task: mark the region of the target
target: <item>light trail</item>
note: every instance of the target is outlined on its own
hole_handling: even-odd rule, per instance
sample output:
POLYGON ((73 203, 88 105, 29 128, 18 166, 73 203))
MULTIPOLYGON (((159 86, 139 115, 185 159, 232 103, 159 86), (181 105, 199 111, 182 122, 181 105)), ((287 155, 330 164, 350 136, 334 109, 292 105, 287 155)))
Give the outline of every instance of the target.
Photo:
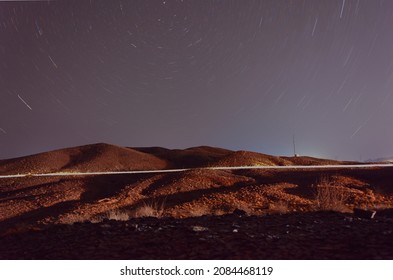
POLYGON ((141 170, 125 171, 85 172, 64 172, 44 173, 30 174, 32 173, 22 174, 4 175, 0 175, 0 179, 14 178, 31 177, 43 177, 86 176, 109 175, 141 174, 173 173, 178 172, 182 172, 196 170, 246 170, 253 169, 280 170, 303 169, 357 169, 380 168, 393 167, 393 164, 388 163, 386 164, 368 164, 346 165, 315 165, 283 166, 247 166, 225 167, 212 167, 192 168, 174 169, 152 170, 141 170))

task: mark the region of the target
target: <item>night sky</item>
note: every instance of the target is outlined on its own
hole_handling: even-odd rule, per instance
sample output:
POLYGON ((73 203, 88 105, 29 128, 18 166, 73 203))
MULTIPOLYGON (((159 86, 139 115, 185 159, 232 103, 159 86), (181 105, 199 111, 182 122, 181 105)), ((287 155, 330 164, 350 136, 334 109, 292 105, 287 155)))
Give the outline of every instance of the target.
POLYGON ((207 145, 238 150, 248 150, 276 155, 293 155, 292 139, 295 134, 297 154, 336 159, 362 160, 393 155, 393 1, 365 0, 255 1, 249 0, 227 1, 198 0, 136 1, 77 1, 58 1, 0 2, 0 158, 9 158, 61 148, 100 142, 132 147, 151 146, 178 148, 207 145))

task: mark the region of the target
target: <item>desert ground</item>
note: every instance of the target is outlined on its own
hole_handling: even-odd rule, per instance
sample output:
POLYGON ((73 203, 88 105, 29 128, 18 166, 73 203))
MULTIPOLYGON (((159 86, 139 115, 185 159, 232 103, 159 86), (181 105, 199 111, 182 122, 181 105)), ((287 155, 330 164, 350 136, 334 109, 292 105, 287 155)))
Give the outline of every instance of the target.
POLYGON ((181 150, 171 150, 157 147, 147 148, 130 148, 104 144, 95 144, 48 152, 24 157, 0 161, 0 175, 26 174, 23 178, 0 178, 0 259, 393 259, 393 189, 391 185, 393 174, 393 167, 336 168, 320 169, 260 169, 220 170, 204 169, 208 167, 255 166, 346 165, 355 163, 305 157, 279 157, 244 151, 234 151, 209 147, 198 147, 181 150), (35 174, 63 172, 89 172, 178 169, 187 168, 184 172, 79 176, 67 175, 36 178, 35 174), (363 216, 353 209, 376 211, 375 216, 363 216))

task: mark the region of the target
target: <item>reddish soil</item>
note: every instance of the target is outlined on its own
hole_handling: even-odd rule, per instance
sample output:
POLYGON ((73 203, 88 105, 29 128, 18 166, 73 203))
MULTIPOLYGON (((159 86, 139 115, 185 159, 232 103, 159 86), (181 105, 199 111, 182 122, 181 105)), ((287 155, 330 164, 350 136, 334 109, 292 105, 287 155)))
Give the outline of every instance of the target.
MULTIPOLYGON (((182 259, 214 258, 323 259, 391 259, 392 220, 386 209, 393 208, 392 168, 380 168, 311 170, 236 170, 231 171, 195 169, 179 173, 112 175, 73 177, 31 177, 0 179, 0 258, 15 259, 116 259, 120 258, 161 259, 173 258, 182 259), (336 203, 328 206, 322 204, 318 194, 322 186, 321 181, 329 186, 329 191, 335 195, 336 203), (354 207, 378 210, 376 217, 370 220, 357 218, 351 213, 354 207), (236 209, 243 209, 248 215, 240 217, 230 214, 236 209), (201 226, 204 231, 195 231, 193 226, 201 226), (106 218, 129 221, 102 221, 106 218), (137 218, 143 216, 156 216, 160 218, 137 218), (334 210, 337 212, 319 212, 319 210, 334 210)), ((0 175, 26 173, 81 171, 147 170, 171 168, 194 168, 212 166, 262 165, 317 165, 350 163, 305 157, 278 157, 243 151, 236 152, 218 148, 200 147, 181 150, 170 150, 162 148, 126 148, 103 144, 97 144, 60 150, 14 159, 0 161, 0 175)))

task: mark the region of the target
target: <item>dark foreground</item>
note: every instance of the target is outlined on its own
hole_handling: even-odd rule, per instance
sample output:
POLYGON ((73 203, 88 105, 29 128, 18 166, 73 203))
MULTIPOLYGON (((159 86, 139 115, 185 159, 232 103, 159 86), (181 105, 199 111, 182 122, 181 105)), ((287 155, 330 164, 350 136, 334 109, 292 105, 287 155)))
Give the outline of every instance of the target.
POLYGON ((96 224, 87 223, 70 225, 58 225, 0 237, 0 259, 7 259, 393 259, 393 220, 391 215, 381 213, 371 220, 357 218, 350 214, 327 212, 315 212, 311 213, 242 217, 237 215, 211 216, 184 219, 162 218, 140 218, 127 221, 107 221, 96 224))

